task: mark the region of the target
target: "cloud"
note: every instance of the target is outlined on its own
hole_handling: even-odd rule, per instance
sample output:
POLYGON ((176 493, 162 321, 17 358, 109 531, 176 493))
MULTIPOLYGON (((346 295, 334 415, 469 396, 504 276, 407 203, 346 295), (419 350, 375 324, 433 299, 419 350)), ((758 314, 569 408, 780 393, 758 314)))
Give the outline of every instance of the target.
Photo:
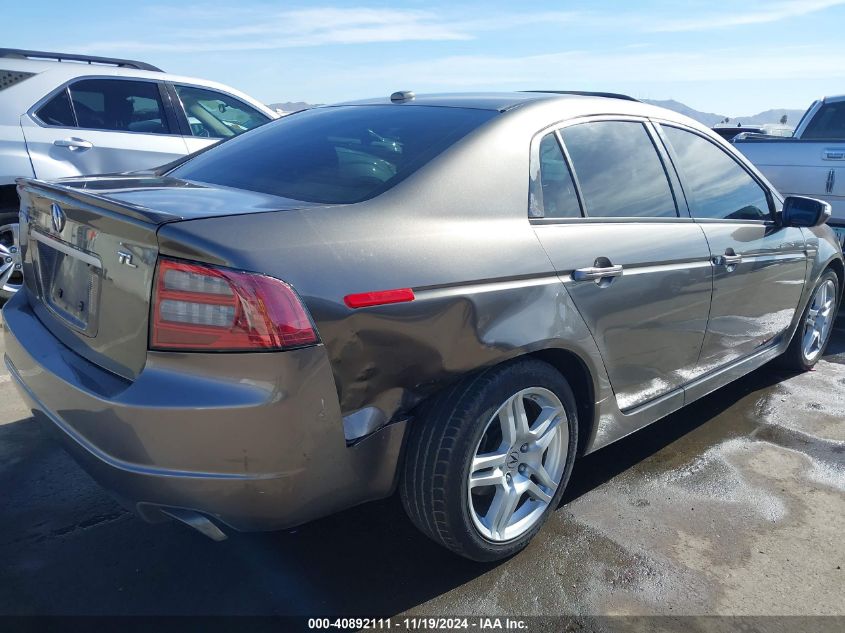
POLYGON ((438 42, 477 40, 486 32, 511 31, 527 27, 566 24, 604 34, 620 30, 630 33, 651 33, 704 31, 776 22, 794 18, 844 4, 845 0, 781 0, 773 2, 746 4, 742 10, 725 9, 719 12, 687 10, 684 18, 663 18, 665 12, 647 8, 613 11, 611 15, 594 9, 581 11, 495 10, 472 14, 460 9, 421 10, 417 9, 325 6, 282 10, 268 6, 246 5, 233 12, 230 7, 193 5, 179 8, 179 22, 172 26, 172 10, 159 5, 147 6, 137 18, 138 30, 145 33, 144 39, 95 41, 78 48, 87 53, 162 52, 185 53, 223 51, 251 51, 314 47, 324 45, 402 42, 438 42), (140 27, 146 17, 155 28, 140 27))
POLYGON ((657 81, 671 83, 711 81, 752 80, 831 79, 845 77, 845 51, 835 52, 824 46, 812 47, 775 47, 758 50, 750 57, 744 49, 726 48, 696 52, 659 52, 627 48, 602 52, 576 50, 549 54, 511 57, 483 55, 450 56, 416 62, 387 64, 348 69, 358 80, 390 85, 400 80, 418 90, 463 89, 599 89, 621 83, 652 82, 657 81))
POLYGON ((845 0, 789 0, 777 2, 767 2, 754 9, 734 13, 729 10, 686 18, 653 21, 650 26, 645 23, 645 30, 656 32, 678 32, 703 31, 742 26, 777 22, 802 16, 845 4, 845 0))
MULTIPOLYGON (((498 13, 479 18, 444 17, 431 11, 402 9, 348 8, 326 7, 278 11, 246 9, 235 14, 229 11, 224 14, 188 7, 180 15, 191 15, 194 26, 170 31, 158 29, 159 39, 104 41, 91 42, 82 48, 89 53, 120 51, 196 52, 215 51, 269 50, 326 45, 422 41, 455 41, 476 39, 477 33, 537 24, 562 23, 576 18, 576 13, 559 11, 498 13), (222 23, 231 24, 224 28, 217 26, 222 23)), ((152 7, 152 14, 158 13, 160 8, 152 7)))

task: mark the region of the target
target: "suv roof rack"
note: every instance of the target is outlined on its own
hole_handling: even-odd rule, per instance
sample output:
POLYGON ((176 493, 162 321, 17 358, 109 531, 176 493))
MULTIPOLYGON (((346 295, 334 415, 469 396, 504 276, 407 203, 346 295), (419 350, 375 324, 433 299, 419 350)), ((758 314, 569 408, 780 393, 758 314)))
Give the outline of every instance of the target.
POLYGON ((537 93, 546 93, 584 96, 612 98, 636 102, 640 102, 639 100, 628 95, 618 93, 606 92, 583 91, 569 90, 528 90, 522 92, 537 93))
POLYGON ((60 62, 65 61, 82 62, 90 64, 95 64, 110 65, 124 68, 160 72, 164 72, 159 68, 145 62, 116 58, 38 51, 20 49, 0 48, 0 58, 35 59, 51 60, 60 62))

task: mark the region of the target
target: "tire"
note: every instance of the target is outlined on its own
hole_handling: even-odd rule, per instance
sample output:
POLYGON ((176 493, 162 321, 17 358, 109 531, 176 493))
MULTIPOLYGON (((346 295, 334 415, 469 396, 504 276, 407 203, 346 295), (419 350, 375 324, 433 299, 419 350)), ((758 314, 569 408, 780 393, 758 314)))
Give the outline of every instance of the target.
POLYGON ((499 560, 516 554, 527 545, 559 503, 571 473, 576 453, 578 431, 577 408, 573 393, 565 378, 550 365, 536 359, 525 359, 494 367, 451 386, 425 404, 411 427, 399 485, 403 505, 412 522, 431 539, 463 557, 482 562, 499 560), (520 406, 524 407, 527 426, 518 431, 511 423, 520 406), (511 507, 517 509, 508 516, 511 507))
POLYGON ((2 209, 0 213, 0 302, 7 300, 22 286, 23 280, 21 271, 17 239, 18 231, 18 212, 14 210, 2 209), (6 268, 7 264, 11 264, 11 268, 6 268))
POLYGON ((839 300, 840 281, 834 270, 828 269, 821 276, 815 286, 788 348, 778 360, 778 367, 797 372, 803 372, 811 370, 822 356, 831 336, 839 300), (808 345, 808 336, 812 336, 809 331, 816 331, 818 339, 814 344, 808 345), (826 299, 822 300, 822 293, 826 293, 826 299), (823 316, 825 322, 819 322, 823 316))

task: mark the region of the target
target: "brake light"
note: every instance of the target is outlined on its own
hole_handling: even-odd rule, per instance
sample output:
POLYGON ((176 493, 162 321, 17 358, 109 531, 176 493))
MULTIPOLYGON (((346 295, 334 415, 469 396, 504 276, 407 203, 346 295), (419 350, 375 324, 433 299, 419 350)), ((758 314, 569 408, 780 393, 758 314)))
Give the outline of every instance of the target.
POLYGON ((300 300, 291 286, 277 279, 263 275, 161 258, 158 263, 154 284, 150 342, 151 348, 159 350, 232 351, 280 350, 313 344, 318 341, 316 331, 300 300))

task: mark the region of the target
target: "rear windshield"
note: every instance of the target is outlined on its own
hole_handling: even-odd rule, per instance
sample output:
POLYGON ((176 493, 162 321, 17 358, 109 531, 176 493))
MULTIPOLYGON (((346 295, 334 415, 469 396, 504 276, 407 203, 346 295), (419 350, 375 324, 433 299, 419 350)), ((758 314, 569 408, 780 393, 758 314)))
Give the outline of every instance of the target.
POLYGON ((471 131, 496 115, 496 111, 443 107, 386 105, 382 106, 347 106, 320 108, 296 114, 258 128, 199 155, 171 171, 168 175, 182 179, 261 192, 301 201, 335 204, 355 203, 371 198, 391 188, 471 131))

